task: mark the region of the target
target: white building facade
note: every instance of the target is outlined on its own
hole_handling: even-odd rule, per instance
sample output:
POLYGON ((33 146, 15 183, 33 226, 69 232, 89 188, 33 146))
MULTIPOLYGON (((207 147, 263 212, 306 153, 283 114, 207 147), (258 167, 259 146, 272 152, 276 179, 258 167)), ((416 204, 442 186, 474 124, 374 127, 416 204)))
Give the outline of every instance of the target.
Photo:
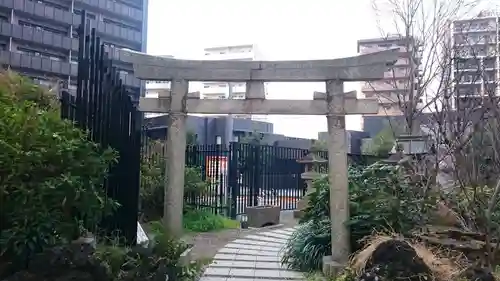
POLYGON ((454 61, 451 65, 451 78, 454 85, 453 93, 455 97, 454 102, 480 100, 487 96, 499 96, 500 90, 498 82, 500 78, 500 17, 494 12, 485 11, 473 18, 453 21, 450 28, 452 47, 454 61))
MULTIPOLYGON (((145 97, 150 98, 158 98, 161 91, 166 91, 170 90, 170 81, 147 81, 145 85, 145 97)), ((165 113, 145 113, 144 116, 146 118, 151 118, 159 116, 165 115, 165 113)))
MULTIPOLYGON (((205 47, 203 59, 208 60, 246 61, 263 60, 263 58, 259 50, 255 44, 246 44, 244 45, 236 45, 206 48, 205 47)), ((236 82, 232 83, 222 82, 203 82, 200 91, 201 98, 206 99, 245 99, 246 86, 244 82, 236 82)), ((266 116, 246 115, 233 115, 234 118, 249 118, 260 121, 267 121, 266 116)), ((267 96, 267 87, 265 87, 266 91, 267 96)))

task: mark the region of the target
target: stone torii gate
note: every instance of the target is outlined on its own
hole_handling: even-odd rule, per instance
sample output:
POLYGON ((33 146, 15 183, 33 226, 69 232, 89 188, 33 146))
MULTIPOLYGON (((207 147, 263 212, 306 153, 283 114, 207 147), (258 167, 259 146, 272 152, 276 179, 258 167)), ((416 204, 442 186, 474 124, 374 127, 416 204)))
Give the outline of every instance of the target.
POLYGON ((139 109, 144 112, 169 113, 169 120, 167 138, 167 175, 168 181, 165 196, 165 227, 174 235, 180 236, 182 232, 182 218, 186 138, 186 118, 188 113, 209 114, 229 114, 326 115, 329 135, 328 144, 331 216, 336 218, 331 223, 332 239, 332 256, 324 259, 324 267, 334 268, 337 263, 341 265, 347 262, 349 253, 349 233, 344 223, 349 217, 346 138, 345 123, 345 114, 376 114, 378 110, 378 100, 365 99, 361 100, 356 99, 356 92, 344 92, 344 81, 368 81, 381 79, 398 57, 394 50, 353 57, 329 60, 293 61, 209 61, 169 59, 133 52, 123 52, 124 60, 133 63, 135 76, 143 80, 152 80, 171 81, 171 88, 170 92, 157 98, 140 98, 139 109), (313 100, 265 100, 264 82, 321 82, 326 82, 326 93, 315 92, 313 100), (207 81, 246 82, 246 98, 242 100, 222 100, 200 99, 199 93, 188 93, 188 81, 207 81))

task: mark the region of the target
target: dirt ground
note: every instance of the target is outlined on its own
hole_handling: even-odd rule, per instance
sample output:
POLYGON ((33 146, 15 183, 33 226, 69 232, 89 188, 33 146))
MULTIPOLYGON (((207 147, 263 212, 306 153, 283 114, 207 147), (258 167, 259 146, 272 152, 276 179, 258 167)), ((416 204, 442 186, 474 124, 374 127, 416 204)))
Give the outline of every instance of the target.
POLYGON ((258 229, 230 229, 214 232, 200 233, 193 235, 188 235, 184 237, 184 240, 189 243, 194 245, 191 255, 192 260, 208 260, 213 258, 219 249, 223 248, 228 243, 238 238, 254 233, 276 229, 295 226, 297 222, 293 217, 293 212, 289 211, 285 211, 281 213, 280 221, 280 225, 278 226, 267 227, 258 229))

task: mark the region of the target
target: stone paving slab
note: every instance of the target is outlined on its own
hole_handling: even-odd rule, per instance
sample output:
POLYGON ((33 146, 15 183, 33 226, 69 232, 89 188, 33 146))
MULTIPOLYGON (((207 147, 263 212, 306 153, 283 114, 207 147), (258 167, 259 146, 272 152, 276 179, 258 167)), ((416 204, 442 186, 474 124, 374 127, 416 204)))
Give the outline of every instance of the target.
POLYGON ((225 248, 245 249, 248 250, 256 250, 272 252, 278 252, 281 250, 282 246, 276 247, 272 247, 259 245, 255 245, 243 243, 230 243, 225 246, 225 248))
POLYGON ((246 239, 269 242, 278 243, 282 245, 286 243, 286 239, 273 237, 263 236, 251 235, 250 235, 243 237, 246 239))
POLYGON ((279 261, 279 257, 275 256, 260 256, 236 254, 231 254, 219 253, 221 254, 217 254, 214 258, 214 261, 221 260, 225 260, 246 261, 257 261, 257 259, 262 262, 270 262, 279 261))
POLYGON ((261 232, 257 235, 249 235, 233 241, 229 243, 216 254, 212 263, 206 268, 200 281, 258 281, 305 280, 302 273, 290 270, 281 265, 281 250, 293 232, 295 228, 286 228, 261 232))
POLYGON ((261 241, 249 239, 241 238, 243 239, 238 239, 238 243, 243 244, 252 245, 256 245, 270 247, 275 247, 280 248, 284 245, 282 243, 266 241, 261 241))

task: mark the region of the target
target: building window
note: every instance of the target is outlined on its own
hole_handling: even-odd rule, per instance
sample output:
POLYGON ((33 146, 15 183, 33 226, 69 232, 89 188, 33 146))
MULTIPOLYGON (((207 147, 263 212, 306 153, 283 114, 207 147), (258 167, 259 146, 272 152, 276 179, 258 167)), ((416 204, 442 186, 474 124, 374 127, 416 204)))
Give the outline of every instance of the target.
POLYGON ((389 48, 393 45, 391 44, 378 44, 378 47, 383 48, 389 48))
POLYGON ((122 22, 115 21, 108 18, 101 17, 101 21, 108 24, 114 25, 127 29, 136 30, 134 31, 140 32, 141 30, 141 29, 134 26, 129 25, 121 23, 122 22))
POLYGON ((46 58, 57 61, 62 61, 66 59, 64 56, 41 51, 23 47, 17 47, 17 51, 20 53, 28 55, 46 58))
POLYGON ((36 2, 40 4, 43 4, 49 7, 66 11, 69 11, 69 8, 65 6, 58 4, 46 1, 36 0, 38 1, 29 0, 32 2, 36 2))
POLYGON ((37 30, 42 30, 57 34, 61 35, 66 36, 67 32, 68 31, 64 31, 53 28, 50 27, 37 24, 30 23, 25 21, 19 20, 18 23, 21 26, 29 27, 33 28, 37 30))
MULTIPOLYGON (((93 14, 87 12, 87 17, 94 20, 96 19, 96 16, 93 14)), ((79 15, 81 15, 82 11, 77 9, 74 9, 74 14, 79 15)))
POLYGON ((222 137, 220 136, 216 136, 216 143, 217 145, 221 145, 222 143, 222 137))

